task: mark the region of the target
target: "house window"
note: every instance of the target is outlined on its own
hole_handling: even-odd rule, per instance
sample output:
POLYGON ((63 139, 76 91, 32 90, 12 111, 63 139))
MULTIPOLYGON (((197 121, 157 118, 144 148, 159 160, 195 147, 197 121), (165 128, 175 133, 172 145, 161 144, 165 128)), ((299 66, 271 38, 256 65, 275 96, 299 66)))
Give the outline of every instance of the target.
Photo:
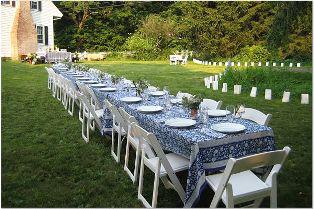
POLYGON ((42 2, 40 1, 31 1, 30 3, 30 7, 33 11, 34 10, 42 11, 42 2))
POLYGON ((38 8, 38 2, 36 1, 31 1, 30 4, 31 9, 33 9, 37 10, 38 8))
POLYGON ((1 5, 6 6, 10 6, 10 1, 1 1, 1 5))
POLYGON ((41 26, 37 26, 37 37, 38 43, 43 43, 43 27, 41 26))

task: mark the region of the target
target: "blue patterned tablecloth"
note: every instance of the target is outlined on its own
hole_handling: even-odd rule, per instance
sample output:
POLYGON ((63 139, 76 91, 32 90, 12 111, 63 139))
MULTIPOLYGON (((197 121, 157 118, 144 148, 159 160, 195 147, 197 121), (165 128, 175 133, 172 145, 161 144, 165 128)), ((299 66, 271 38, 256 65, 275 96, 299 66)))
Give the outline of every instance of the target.
MULTIPOLYGON (((237 158, 262 152, 275 150, 275 143, 272 129, 270 127, 261 125, 251 121, 243 119, 234 119, 234 122, 244 125, 246 129, 244 132, 236 134, 225 134, 217 132, 211 129, 211 125, 224 121, 225 117, 219 118, 209 118, 207 125, 201 124, 197 118, 197 125, 190 128, 172 128, 165 125, 164 120, 177 117, 189 118, 189 112, 181 106, 173 105, 169 111, 165 111, 153 114, 145 114, 137 111, 137 107, 144 105, 158 105, 163 106, 165 102, 164 97, 149 97, 148 101, 143 101, 139 103, 130 104, 120 101, 121 97, 131 96, 135 96, 135 91, 122 90, 114 92, 103 92, 96 88, 92 88, 101 103, 107 98, 112 103, 118 107, 123 107, 127 112, 135 117, 143 128, 150 132, 154 133, 159 141, 163 149, 173 152, 189 159, 190 161, 186 190, 185 207, 192 207, 197 201, 202 190, 206 185, 205 177, 208 173, 223 169, 230 157, 237 158)), ((103 126, 102 133, 111 131, 112 121, 109 110, 104 107, 104 116, 102 120, 103 126)), ((65 76, 75 83, 75 79, 70 75, 65 76)))

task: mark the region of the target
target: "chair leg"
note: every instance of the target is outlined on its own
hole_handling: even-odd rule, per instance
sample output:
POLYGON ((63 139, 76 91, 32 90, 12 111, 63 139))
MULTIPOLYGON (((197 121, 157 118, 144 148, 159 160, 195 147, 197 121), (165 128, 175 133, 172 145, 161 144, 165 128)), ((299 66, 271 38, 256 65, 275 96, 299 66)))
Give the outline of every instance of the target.
MULTIPOLYGON (((111 153, 112 155, 118 164, 120 162, 121 150, 121 134, 122 130, 120 125, 119 124, 119 129, 120 130, 116 131, 113 126, 112 131, 112 140, 111 153), (115 143, 115 135, 114 137, 115 130, 118 134, 117 145, 117 150, 116 154, 114 151, 115 143)), ((113 125, 114 127, 114 124, 113 125)))
POLYGON ((155 171, 155 175, 154 184, 153 190, 152 205, 153 208, 156 208, 157 204, 158 194, 159 182, 160 172, 160 168, 161 164, 160 161, 158 162, 157 171, 155 171))
POLYGON ((115 130, 116 129, 112 128, 112 140, 111 149, 111 153, 116 162, 118 162, 118 157, 115 153, 114 151, 115 143, 115 130))
POLYGON ((274 173, 272 177, 272 185, 270 197, 270 207, 273 208, 277 208, 277 173, 274 173))
POLYGON ((58 100, 61 101, 61 86, 58 86, 57 97, 58 100))
POLYGON ((139 168, 140 156, 140 151, 139 146, 134 150, 136 150, 136 154, 134 170, 133 173, 132 173, 128 167, 129 158, 130 142, 128 138, 126 144, 126 149, 125 160, 124 169, 127 173, 131 179, 133 183, 134 184, 137 180, 138 172, 139 168))
POLYGON ((52 89, 52 94, 55 99, 56 97, 56 84, 54 82, 52 89))
POLYGON ((227 195, 226 194, 227 198, 227 203, 226 207, 229 208, 234 208, 233 193, 233 191, 232 186, 229 182, 226 187, 226 191, 227 195))
POLYGON ((89 142, 89 124, 88 120, 90 120, 85 118, 87 117, 83 116, 82 129, 82 136, 84 140, 86 143, 89 142), (85 124, 86 121, 86 126, 85 124), (85 134, 86 131, 86 136, 85 134))
POLYGON ((129 139, 127 139, 126 146, 126 152, 125 156, 124 169, 127 173, 131 179, 134 184, 134 176, 131 172, 128 167, 129 157, 129 150, 130 144, 129 139))
POLYGON ((74 98, 70 96, 68 98, 68 113, 72 116, 73 116, 74 110, 74 98))
POLYGON ((134 182, 138 181, 137 180, 138 173, 139 169, 140 155, 140 147, 137 147, 136 154, 135 162, 134 173, 134 182))
MULTIPOLYGON (((139 180, 138 195, 138 199, 141 200, 145 207, 150 208, 152 207, 147 201, 142 194, 143 188, 143 184, 144 168, 144 157, 142 157, 141 162, 140 173, 139 180)), ((142 156, 146 155, 145 154, 142 150, 142 156)))
POLYGON ((51 89, 51 79, 48 75, 48 89, 51 89))
POLYGON ((84 112, 83 114, 84 109, 83 111, 83 105, 81 101, 80 100, 79 107, 80 107, 79 110, 79 119, 82 123, 83 121, 83 120, 84 114, 83 116, 84 112))
POLYGON ((117 152, 118 162, 120 162, 121 153, 122 143, 121 138, 122 134, 121 133, 122 131, 120 127, 120 132, 118 134, 118 143, 117 152))

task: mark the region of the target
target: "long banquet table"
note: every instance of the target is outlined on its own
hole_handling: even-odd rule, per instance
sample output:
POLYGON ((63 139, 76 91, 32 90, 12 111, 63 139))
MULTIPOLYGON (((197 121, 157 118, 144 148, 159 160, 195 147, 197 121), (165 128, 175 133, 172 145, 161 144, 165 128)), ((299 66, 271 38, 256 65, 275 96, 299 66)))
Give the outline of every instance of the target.
MULTIPOLYGON (((209 118, 208 123, 203 126, 197 118, 197 124, 189 128, 172 128, 165 125, 164 121, 167 119, 177 117, 189 118, 189 112, 180 105, 172 105, 170 110, 152 114, 145 114, 137 111, 137 107, 143 105, 158 105, 163 106, 165 102, 165 97, 149 97, 148 101, 143 101, 139 103, 128 104, 119 100, 126 96, 135 96, 135 89, 128 91, 125 89, 113 92, 105 92, 101 91, 97 88, 92 88, 101 103, 106 99, 118 107, 123 107, 127 112, 135 117, 143 128, 150 132, 154 133, 159 141, 163 149, 169 151, 173 152, 189 159, 190 161, 186 189, 185 207, 193 207, 197 201, 202 191, 206 186, 205 176, 210 173, 215 172, 224 168, 229 158, 237 158, 262 152, 275 150, 275 144, 273 132, 271 128, 267 126, 260 125, 252 121, 244 119, 234 119, 234 122, 244 125, 246 128, 245 132, 234 134, 225 134, 211 130, 211 125, 225 121, 224 117, 219 117, 209 118)), ((103 133, 110 131, 112 126, 112 120, 109 110, 104 107, 104 114, 102 118, 103 133)), ((61 72, 61 74, 75 83, 76 79, 71 75, 61 72)))

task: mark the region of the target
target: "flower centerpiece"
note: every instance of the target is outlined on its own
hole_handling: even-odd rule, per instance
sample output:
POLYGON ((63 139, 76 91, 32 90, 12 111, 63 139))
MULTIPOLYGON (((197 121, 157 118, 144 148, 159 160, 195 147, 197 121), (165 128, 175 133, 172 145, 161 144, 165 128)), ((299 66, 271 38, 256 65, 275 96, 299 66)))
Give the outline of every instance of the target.
POLYGON ((111 78, 112 83, 115 85, 119 83, 121 79, 121 77, 114 75, 112 75, 111 78))
POLYGON ((182 102, 183 106, 190 109, 191 111, 191 115, 192 119, 196 119, 200 103, 202 102, 202 100, 201 96, 197 95, 193 95, 192 97, 184 97, 182 98, 182 102))
POLYGON ((141 96, 142 94, 145 90, 146 89, 147 89, 149 85, 147 81, 145 80, 139 80, 137 81, 133 81, 133 83, 136 88, 136 94, 137 96, 141 96))

